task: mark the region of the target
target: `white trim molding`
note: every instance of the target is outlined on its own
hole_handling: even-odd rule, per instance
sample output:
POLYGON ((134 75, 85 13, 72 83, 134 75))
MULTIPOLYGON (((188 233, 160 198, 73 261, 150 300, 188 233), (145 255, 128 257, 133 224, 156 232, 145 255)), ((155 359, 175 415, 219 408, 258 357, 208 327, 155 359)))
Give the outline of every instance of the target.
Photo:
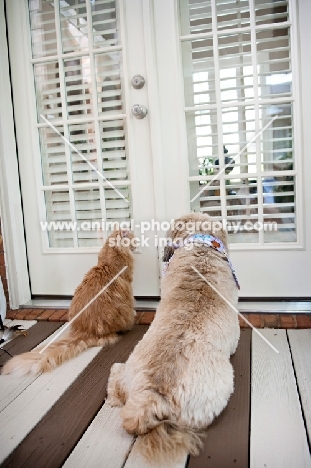
POLYGON ((19 305, 28 302, 31 297, 27 264, 26 249, 24 237, 24 230, 21 197, 19 186, 19 175, 14 127, 13 106, 11 96, 11 87, 9 71, 8 51, 8 47, 6 35, 6 25, 4 4, 4 0, 0 0, 0 61, 1 65, 0 82, 0 100, 1 104, 0 111, 0 208, 2 220, 2 229, 4 241, 7 272, 8 285, 10 300, 10 308, 17 309, 19 305))

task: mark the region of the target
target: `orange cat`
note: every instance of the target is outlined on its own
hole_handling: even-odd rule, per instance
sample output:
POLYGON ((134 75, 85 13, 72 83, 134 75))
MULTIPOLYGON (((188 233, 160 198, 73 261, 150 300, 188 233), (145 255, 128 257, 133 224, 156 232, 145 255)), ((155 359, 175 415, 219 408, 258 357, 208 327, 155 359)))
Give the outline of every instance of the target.
POLYGON ((115 230, 108 238, 98 256, 98 263, 85 276, 81 284, 77 287, 69 309, 69 320, 79 313, 101 290, 108 283, 126 266, 127 268, 99 295, 97 299, 82 312, 70 325, 66 337, 52 344, 40 355, 40 349, 16 356, 7 362, 3 368, 2 373, 7 374, 13 373, 20 376, 28 373, 35 374, 52 370, 64 362, 76 356, 87 348, 94 346, 103 346, 114 343, 118 340, 117 332, 127 331, 133 327, 135 314, 132 288, 133 266, 134 261, 130 242, 134 237, 132 233, 126 230, 115 230))

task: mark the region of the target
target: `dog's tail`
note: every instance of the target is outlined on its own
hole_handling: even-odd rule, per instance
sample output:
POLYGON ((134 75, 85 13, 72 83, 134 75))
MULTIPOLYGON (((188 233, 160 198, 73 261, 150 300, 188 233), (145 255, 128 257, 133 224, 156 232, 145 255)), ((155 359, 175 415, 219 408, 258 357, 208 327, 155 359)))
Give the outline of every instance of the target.
POLYGON ((136 434, 140 436, 137 441, 137 448, 139 452, 144 458, 158 466, 162 465, 165 466, 170 462, 176 462, 181 461, 184 456, 189 453, 193 455, 197 455, 202 445, 202 440, 203 434, 190 428, 181 426, 165 418, 168 413, 167 403, 160 397, 161 401, 159 405, 159 397, 149 393, 149 398, 143 402, 141 397, 136 403, 132 400, 128 400, 121 412, 123 420, 123 426, 129 433, 136 434), (136 405, 140 403, 140 406, 136 405))
POLYGON ((138 449, 142 456, 149 461, 160 465, 167 466, 168 462, 178 462, 189 453, 193 455, 197 455, 202 445, 202 440, 199 434, 191 429, 181 428, 169 422, 161 422, 148 433, 141 436, 138 445, 138 449))
POLYGON ((39 349, 16 356, 15 356, 6 363, 2 370, 2 374, 14 374, 17 376, 22 376, 28 374, 28 373, 34 375, 44 372, 51 371, 64 362, 73 358, 88 348, 95 346, 103 346, 115 343, 118 339, 118 335, 114 334, 107 335, 102 338, 90 338, 84 339, 80 337, 76 337, 69 334, 69 336, 52 344, 41 354, 39 349))

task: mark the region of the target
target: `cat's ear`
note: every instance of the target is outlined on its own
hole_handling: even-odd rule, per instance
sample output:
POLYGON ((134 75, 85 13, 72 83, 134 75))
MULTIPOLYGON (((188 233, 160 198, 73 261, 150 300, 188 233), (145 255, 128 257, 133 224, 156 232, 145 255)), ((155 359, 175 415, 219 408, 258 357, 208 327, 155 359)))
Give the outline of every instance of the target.
POLYGON ((128 237, 129 231, 130 233, 129 229, 121 229, 121 237, 123 238, 128 237))
POLYGON ((171 258, 173 255, 175 251, 173 247, 168 245, 164 247, 163 255, 162 260, 162 262, 168 262, 171 258))

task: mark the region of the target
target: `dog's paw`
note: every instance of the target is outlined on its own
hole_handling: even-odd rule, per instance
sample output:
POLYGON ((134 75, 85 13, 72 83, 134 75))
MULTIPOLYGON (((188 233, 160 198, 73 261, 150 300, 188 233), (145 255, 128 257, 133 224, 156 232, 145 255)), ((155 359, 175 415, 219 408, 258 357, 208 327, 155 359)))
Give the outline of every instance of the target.
POLYGON ((106 400, 105 404, 107 404, 111 407, 118 407, 120 408, 124 406, 124 402, 119 399, 119 398, 114 395, 109 395, 106 400))

